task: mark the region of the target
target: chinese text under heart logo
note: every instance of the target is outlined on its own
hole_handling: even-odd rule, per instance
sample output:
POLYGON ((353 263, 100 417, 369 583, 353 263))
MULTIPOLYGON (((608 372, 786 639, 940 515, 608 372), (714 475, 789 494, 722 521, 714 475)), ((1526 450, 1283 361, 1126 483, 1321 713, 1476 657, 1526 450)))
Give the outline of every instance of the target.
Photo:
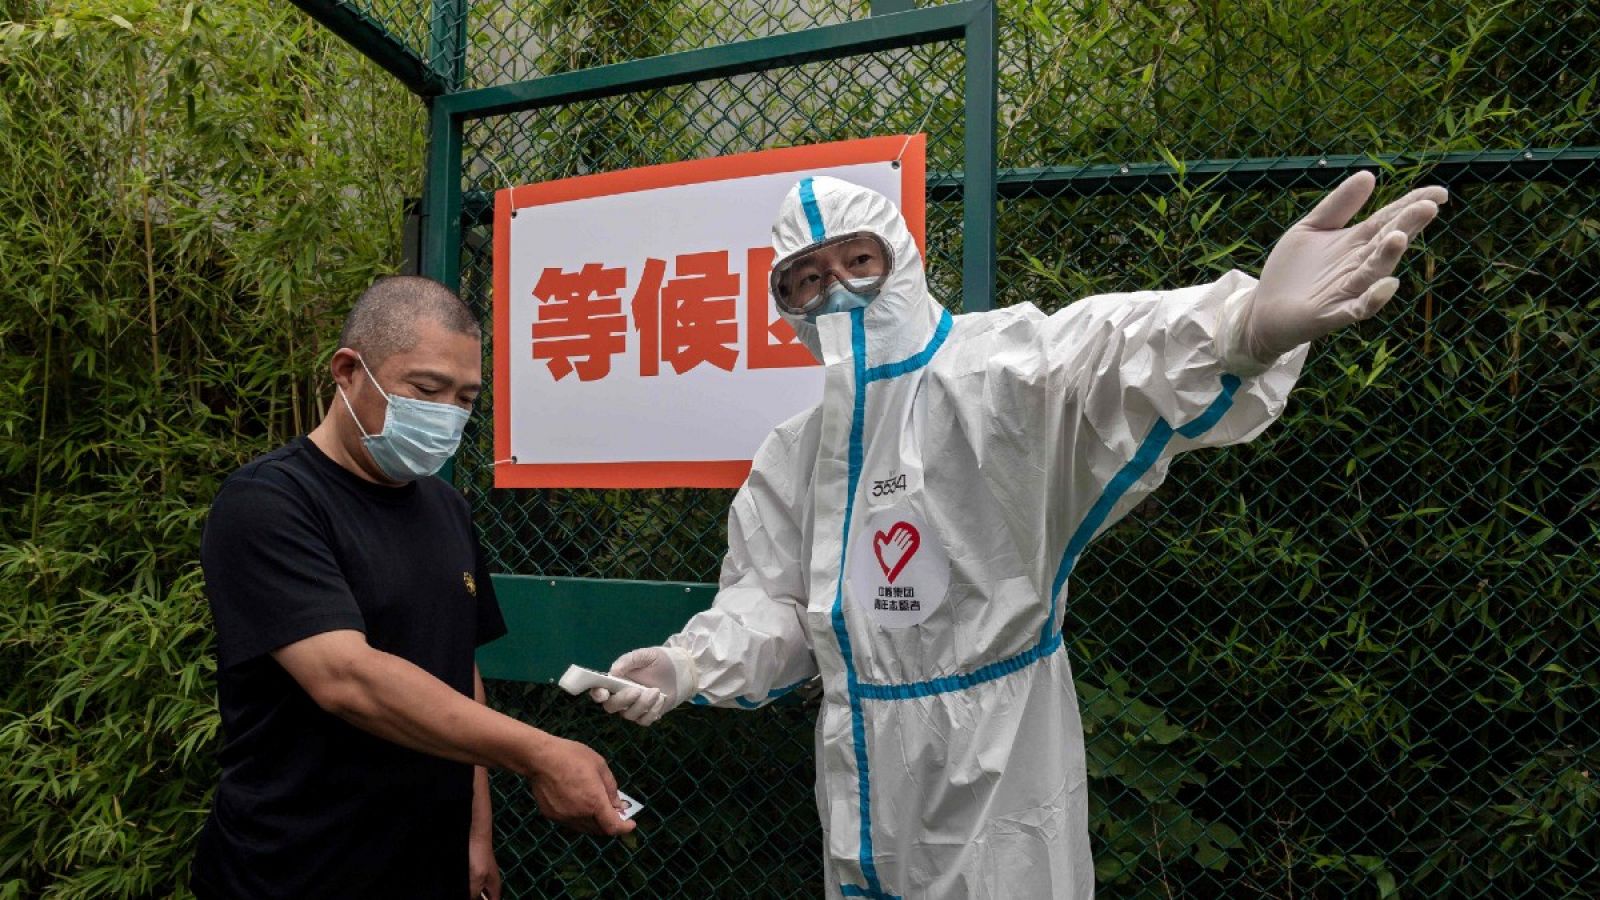
POLYGON ((875 532, 873 544, 878 562, 889 582, 893 584, 898 576, 920 547, 920 536, 916 528, 904 521, 895 523, 887 532, 875 532))

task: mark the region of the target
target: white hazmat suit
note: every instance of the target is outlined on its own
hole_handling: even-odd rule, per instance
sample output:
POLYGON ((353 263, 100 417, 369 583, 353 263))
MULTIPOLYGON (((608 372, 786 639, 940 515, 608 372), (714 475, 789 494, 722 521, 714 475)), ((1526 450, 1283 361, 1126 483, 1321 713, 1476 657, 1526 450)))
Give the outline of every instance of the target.
POLYGON ((827 897, 1086 898, 1093 890, 1083 736, 1062 631, 1068 574, 1087 543, 1159 485, 1176 453, 1251 439, 1281 412, 1304 358, 1303 348, 1249 379, 1225 372, 1215 339, 1253 279, 1234 272, 1211 284, 1182 290, 1099 296, 1046 316, 1030 304, 954 318, 929 296, 919 251, 895 206, 875 192, 821 176, 801 183, 786 199, 773 233, 779 260, 833 234, 870 230, 889 243, 895 264, 878 297, 862 311, 790 321, 826 365, 824 398, 816 408, 779 426, 763 445, 729 515, 729 546, 715 603, 665 643, 692 660, 697 702, 758 706, 821 672, 824 692, 817 730, 817 796, 825 838, 827 897))
MULTIPOLYGON (((1069 574, 1088 543, 1158 487, 1179 452, 1251 440, 1281 413, 1307 349, 1271 345, 1277 320, 1251 306, 1255 280, 1237 271, 1195 288, 1093 296, 1047 316, 1030 304, 953 317, 929 296, 919 253, 897 209, 878 193, 834 179, 805 178, 786 198, 772 233, 778 260, 833 236, 861 230, 879 235, 892 251, 893 268, 870 306, 808 320, 784 314, 826 366, 824 395, 817 407, 777 427, 760 449, 729 513, 729 545, 714 603, 660 647, 631 651, 611 671, 655 686, 606 705, 646 724, 676 702, 756 708, 821 674, 824 695, 815 733, 827 897, 1032 898, 1092 896, 1094 877, 1088 835, 1084 741, 1062 632, 1069 574)), ((1299 292, 1298 323, 1342 304, 1364 319, 1393 294, 1392 279, 1365 289, 1393 266, 1406 241, 1377 231, 1396 220, 1413 234, 1438 207, 1407 197, 1422 212, 1376 214, 1360 248, 1334 231, 1289 232, 1349 257, 1328 270, 1340 279, 1362 266, 1354 294, 1299 292)), ((1347 221, 1372 189, 1370 179, 1317 209, 1347 221)))

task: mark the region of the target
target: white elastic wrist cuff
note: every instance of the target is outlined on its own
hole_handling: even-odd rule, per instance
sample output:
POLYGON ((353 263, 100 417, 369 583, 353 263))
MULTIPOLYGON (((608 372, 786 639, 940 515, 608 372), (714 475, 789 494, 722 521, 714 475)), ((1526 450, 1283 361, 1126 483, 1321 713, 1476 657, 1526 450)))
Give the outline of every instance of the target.
POLYGON ((676 691, 675 698, 678 704, 688 700, 697 693, 698 676, 697 667, 692 657, 685 651, 676 647, 668 646, 663 648, 672 664, 676 681, 676 691))
POLYGON ((1224 302, 1217 333, 1214 338, 1215 352, 1225 371, 1243 377, 1252 377, 1269 370, 1278 358, 1261 361, 1248 351, 1245 334, 1255 296, 1254 286, 1234 292, 1224 302))

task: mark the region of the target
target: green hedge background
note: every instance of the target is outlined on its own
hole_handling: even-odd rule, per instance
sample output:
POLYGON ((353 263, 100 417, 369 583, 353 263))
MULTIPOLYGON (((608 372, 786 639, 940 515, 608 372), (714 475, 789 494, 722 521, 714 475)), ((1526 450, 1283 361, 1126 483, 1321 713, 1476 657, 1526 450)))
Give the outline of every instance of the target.
POLYGON ((214 784, 217 729, 210 626, 197 559, 200 529, 211 497, 232 468, 314 425, 327 392, 322 373, 344 311, 371 278, 397 265, 403 200, 420 183, 424 114, 413 98, 293 7, 277 3, 130 3, 0 3, 0 393, 0 877, 0 897, 153 897, 173 894, 214 784))

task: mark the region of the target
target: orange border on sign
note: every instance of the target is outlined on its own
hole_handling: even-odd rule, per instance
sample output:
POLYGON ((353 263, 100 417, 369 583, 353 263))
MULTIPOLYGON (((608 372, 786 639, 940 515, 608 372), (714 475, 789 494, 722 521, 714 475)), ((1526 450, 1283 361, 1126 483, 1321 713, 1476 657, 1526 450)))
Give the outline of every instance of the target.
MULTIPOLYGON (((778 149, 638 168, 502 189, 496 193, 493 246, 493 321, 494 455, 497 460, 510 459, 510 410, 509 397, 509 228, 512 210, 550 204, 654 189, 789 172, 802 172, 839 166, 901 160, 901 212, 924 260, 926 203, 925 134, 878 137, 778 149)), ((747 477, 752 464, 749 460, 714 461, 644 461, 540 464, 503 462, 495 465, 494 486, 498 488, 588 488, 739 487, 747 477)))

